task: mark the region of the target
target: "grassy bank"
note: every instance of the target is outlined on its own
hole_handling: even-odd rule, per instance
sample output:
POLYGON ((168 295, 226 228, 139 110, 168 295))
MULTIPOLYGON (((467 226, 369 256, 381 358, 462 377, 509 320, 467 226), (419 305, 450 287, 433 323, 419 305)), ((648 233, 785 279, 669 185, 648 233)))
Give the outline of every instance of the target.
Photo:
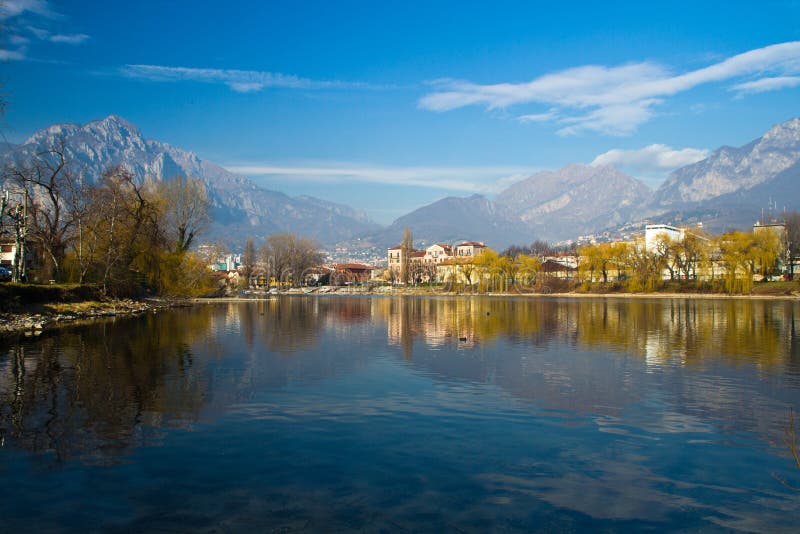
POLYGON ((139 314, 160 309, 183 305, 186 301, 173 299, 152 299, 140 300, 108 298, 104 296, 100 287, 95 285, 61 284, 46 285, 5 283, 0 285, 0 336, 16 335, 31 332, 35 333, 77 321, 139 314))

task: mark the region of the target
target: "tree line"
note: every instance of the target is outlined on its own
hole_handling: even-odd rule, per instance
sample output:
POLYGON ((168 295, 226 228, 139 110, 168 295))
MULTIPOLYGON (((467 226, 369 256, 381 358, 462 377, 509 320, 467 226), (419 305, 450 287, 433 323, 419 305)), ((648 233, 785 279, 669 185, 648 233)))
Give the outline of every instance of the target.
POLYGON ((319 245, 316 241, 290 233, 279 233, 267 236, 258 249, 253 238, 248 238, 245 243, 240 272, 240 285, 245 288, 255 284, 257 279, 261 278, 264 282, 296 287, 308 283, 311 277, 317 277, 321 275, 319 268, 325 259, 319 249, 319 245))
POLYGON ((800 214, 792 213, 786 217, 782 233, 766 226, 754 232, 731 231, 718 235, 710 235, 699 229, 686 230, 682 239, 673 239, 666 235, 657 236, 654 245, 648 249, 641 242, 629 243, 622 242, 590 244, 578 248, 580 278, 588 285, 619 283, 626 289, 632 291, 650 291, 658 288, 665 280, 689 283, 718 285, 728 293, 750 293, 755 279, 768 280, 782 274, 782 266, 787 265, 789 278, 793 278, 793 266, 800 254, 800 214))
POLYGON ((538 240, 529 246, 512 246, 499 253, 489 249, 472 259, 454 258, 443 264, 405 261, 398 272, 389 269, 389 276, 411 284, 437 281, 453 288, 479 291, 572 290, 583 284, 586 289, 620 289, 632 292, 654 291, 673 281, 687 287, 694 286, 701 290, 722 291, 733 294, 749 293, 757 280, 771 280, 784 274, 792 280, 794 276, 793 267, 800 258, 800 212, 786 214, 779 231, 769 225, 752 232, 731 231, 718 235, 711 235, 699 229, 685 229, 681 239, 673 239, 665 234, 659 235, 646 247, 643 238, 633 242, 613 242, 590 244, 577 247, 554 247, 538 240), (573 255, 577 268, 553 266, 549 269, 542 269, 547 255, 573 255))
POLYGON ((105 293, 115 296, 128 296, 148 292, 166 295, 189 295, 203 293, 213 289, 213 282, 204 261, 189 249, 210 221, 208 193, 201 179, 179 176, 161 181, 150 178, 140 179, 123 166, 108 167, 97 181, 90 181, 69 159, 63 141, 57 146, 36 154, 26 161, 9 163, 2 169, 2 182, 7 189, 0 224, 3 242, 14 241, 18 249, 31 244, 36 252, 36 269, 27 273, 25 261, 17 261, 14 274, 17 281, 93 283, 101 285, 105 293))

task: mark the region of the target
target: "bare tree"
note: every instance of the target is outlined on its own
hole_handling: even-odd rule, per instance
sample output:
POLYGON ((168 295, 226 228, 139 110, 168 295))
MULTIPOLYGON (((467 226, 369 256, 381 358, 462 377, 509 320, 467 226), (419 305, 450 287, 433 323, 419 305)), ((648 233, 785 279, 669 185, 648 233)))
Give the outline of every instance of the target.
POLYGON ((51 275, 57 280, 61 278, 61 269, 74 221, 71 211, 71 195, 74 191, 73 183, 77 178, 68 168, 65 146, 63 139, 54 146, 33 156, 30 161, 23 165, 12 164, 6 167, 4 173, 6 178, 15 182, 28 196, 30 203, 27 207, 30 220, 29 236, 38 244, 49 263, 46 267, 45 275, 51 275))
POLYGON ((114 286, 130 282, 130 268, 137 257, 153 253, 156 249, 155 245, 160 239, 158 228, 158 214, 156 209, 147 199, 142 186, 133 174, 121 167, 109 168, 103 175, 100 184, 93 197, 92 212, 97 219, 93 226, 100 242, 98 257, 101 282, 105 291, 114 286))
POLYGON ((248 288, 250 284, 250 279, 253 275, 256 261, 256 252, 254 242, 252 239, 247 239, 245 243, 244 251, 242 259, 242 274, 246 282, 248 288))
POLYGON ((98 241, 97 229, 92 226, 98 222, 96 218, 91 217, 92 201, 95 190, 86 184, 82 178, 68 181, 68 186, 70 190, 70 207, 73 223, 73 237, 71 241, 71 247, 74 254, 78 272, 78 282, 83 284, 90 269, 95 259, 98 241))
POLYGON ((312 240, 286 233, 269 235, 261 249, 262 260, 268 267, 269 274, 275 276, 278 283, 289 283, 296 285, 302 282, 301 276, 305 271, 322 263, 323 258, 318 249, 318 244, 312 240))
POLYGON ((206 188, 202 180, 178 175, 171 179, 160 182, 156 185, 154 202, 162 213, 161 220, 162 231, 172 245, 173 252, 182 253, 188 250, 197 235, 203 232, 210 221, 209 212, 209 199, 206 188))
POLYGON ((404 284, 408 284, 412 274, 410 268, 411 256, 414 250, 413 247, 413 236, 409 227, 405 227, 401 245, 401 266, 400 279, 404 284))

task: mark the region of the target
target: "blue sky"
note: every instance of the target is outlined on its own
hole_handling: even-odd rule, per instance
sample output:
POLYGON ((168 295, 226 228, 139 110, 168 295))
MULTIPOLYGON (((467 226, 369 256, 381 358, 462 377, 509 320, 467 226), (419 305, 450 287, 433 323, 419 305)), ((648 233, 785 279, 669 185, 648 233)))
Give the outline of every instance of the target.
POLYGON ((384 222, 446 195, 493 194, 507 184, 539 170, 557 168, 570 162, 611 163, 655 186, 675 167, 694 161, 721 145, 741 145, 762 134, 769 126, 800 115, 800 1, 627 3, 445 2, 60 2, 41 0, 1 0, 0 73, 8 106, 0 128, 9 141, 20 141, 39 128, 57 122, 85 122, 116 113, 139 125, 145 136, 173 144, 255 179, 260 184, 292 194, 309 194, 366 209, 377 220, 384 222))

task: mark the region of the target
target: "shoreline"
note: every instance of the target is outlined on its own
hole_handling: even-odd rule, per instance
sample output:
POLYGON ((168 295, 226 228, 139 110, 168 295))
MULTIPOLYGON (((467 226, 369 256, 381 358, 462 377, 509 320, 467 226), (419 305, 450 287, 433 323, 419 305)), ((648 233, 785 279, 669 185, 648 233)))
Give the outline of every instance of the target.
POLYGON ((721 300, 745 300, 786 301, 791 302, 800 301, 800 294, 786 295, 733 295, 717 293, 661 293, 657 292, 643 293, 581 293, 577 292, 557 293, 518 293, 500 292, 478 293, 417 291, 413 290, 373 291, 355 291, 349 290, 344 292, 331 291, 323 293, 313 293, 286 292, 270 295, 241 297, 237 296, 217 297, 199 297, 190 299, 190 302, 199 304, 218 303, 264 302, 282 297, 301 297, 305 298, 362 296, 377 297, 472 297, 482 298, 489 297, 534 299, 532 298, 553 299, 633 299, 637 300, 650 299, 673 300, 685 299, 698 300, 704 299, 721 300))
POLYGON ((348 297, 410 298, 426 297, 435 298, 488 298, 553 299, 678 300, 740 300, 800 302, 800 295, 732 295, 713 293, 510 293, 471 293, 437 292, 413 290, 371 291, 356 291, 350 290, 341 292, 333 291, 318 293, 285 292, 276 295, 250 296, 200 297, 181 299, 146 298, 139 300, 128 299, 66 303, 51 303, 62 311, 41 310, 37 312, 0 312, 0 339, 16 336, 37 336, 44 332, 78 324, 89 324, 118 317, 131 317, 179 307, 189 307, 199 304, 213 304, 263 302, 289 297, 301 298, 348 297))
POLYGON ((70 303, 51 303, 41 305, 45 309, 49 305, 64 309, 60 311, 43 309, 37 312, 6 312, 0 313, 0 339, 17 336, 38 336, 44 332, 79 324, 89 324, 102 320, 113 319, 117 317, 131 317, 189 305, 186 299, 177 300, 149 298, 139 300, 123 299, 104 301, 82 301, 70 303))

